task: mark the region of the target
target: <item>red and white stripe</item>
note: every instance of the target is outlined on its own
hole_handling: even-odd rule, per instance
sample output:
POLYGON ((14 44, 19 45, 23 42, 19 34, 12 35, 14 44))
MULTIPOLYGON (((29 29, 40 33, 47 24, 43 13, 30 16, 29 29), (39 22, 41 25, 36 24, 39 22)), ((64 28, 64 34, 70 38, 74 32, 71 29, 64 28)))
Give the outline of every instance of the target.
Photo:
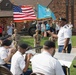
POLYGON ((36 20, 36 16, 32 6, 28 5, 23 5, 21 6, 22 12, 13 12, 14 21, 17 22, 22 22, 26 20, 36 20))

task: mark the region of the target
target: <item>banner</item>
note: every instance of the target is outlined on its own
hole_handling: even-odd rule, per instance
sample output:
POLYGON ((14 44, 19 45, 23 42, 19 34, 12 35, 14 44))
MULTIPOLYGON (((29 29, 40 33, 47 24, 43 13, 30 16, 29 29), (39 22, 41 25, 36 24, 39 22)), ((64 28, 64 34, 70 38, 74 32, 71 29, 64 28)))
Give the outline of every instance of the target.
POLYGON ((41 19, 50 18, 50 17, 54 20, 56 20, 56 18, 53 12, 48 8, 39 4, 38 5, 38 14, 37 15, 38 19, 41 19))

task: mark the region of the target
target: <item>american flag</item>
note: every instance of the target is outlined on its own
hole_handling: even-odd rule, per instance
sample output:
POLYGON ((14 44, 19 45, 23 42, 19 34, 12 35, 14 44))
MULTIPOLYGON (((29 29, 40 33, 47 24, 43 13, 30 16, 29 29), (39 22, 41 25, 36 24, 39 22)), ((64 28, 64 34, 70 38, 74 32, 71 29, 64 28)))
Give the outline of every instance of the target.
POLYGON ((22 22, 26 20, 36 20, 36 16, 32 6, 28 5, 24 5, 20 6, 13 5, 13 16, 14 22, 22 22))

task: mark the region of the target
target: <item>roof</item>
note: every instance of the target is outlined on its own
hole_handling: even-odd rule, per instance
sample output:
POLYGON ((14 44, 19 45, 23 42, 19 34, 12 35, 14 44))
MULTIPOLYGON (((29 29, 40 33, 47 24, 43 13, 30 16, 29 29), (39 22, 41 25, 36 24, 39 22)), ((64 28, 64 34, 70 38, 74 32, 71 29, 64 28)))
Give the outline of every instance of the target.
MULTIPOLYGON (((12 4, 13 3, 15 5, 19 5, 17 6, 22 5, 31 5, 35 7, 35 9, 37 9, 37 5, 38 3, 44 5, 44 6, 48 6, 51 2, 53 0, 10 0, 12 4)), ((7 16, 5 17, 9 16, 13 16, 13 15, 12 11, 1 11, 0 9, 0 17, 4 17, 7 16), (6 13, 6 14, 5 15, 5 13, 6 13)))
POLYGON ((8 17, 12 16, 13 16, 13 15, 12 11, 0 11, 0 17, 7 17, 10 16, 8 17))
POLYGON ((38 2, 40 4, 41 4, 45 6, 48 6, 49 4, 52 0, 10 0, 12 4, 13 3, 17 5, 32 5, 36 7, 38 2))
POLYGON ((19 5, 17 6, 24 5, 31 5, 36 8, 34 9, 37 10, 37 4, 40 4, 44 6, 49 6, 49 4, 54 0, 10 0, 12 4, 13 3, 15 5, 19 5))

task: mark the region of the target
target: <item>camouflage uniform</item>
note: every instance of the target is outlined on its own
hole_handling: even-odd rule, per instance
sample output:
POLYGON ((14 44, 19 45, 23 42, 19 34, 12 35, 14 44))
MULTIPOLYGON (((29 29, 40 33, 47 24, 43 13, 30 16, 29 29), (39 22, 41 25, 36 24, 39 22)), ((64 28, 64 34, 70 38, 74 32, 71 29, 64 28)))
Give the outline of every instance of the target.
MULTIPOLYGON (((40 46, 41 39, 41 35, 39 34, 34 34, 33 38, 34 36, 34 47, 40 46)), ((36 48, 36 52, 41 52, 41 50, 37 49, 36 48)))

